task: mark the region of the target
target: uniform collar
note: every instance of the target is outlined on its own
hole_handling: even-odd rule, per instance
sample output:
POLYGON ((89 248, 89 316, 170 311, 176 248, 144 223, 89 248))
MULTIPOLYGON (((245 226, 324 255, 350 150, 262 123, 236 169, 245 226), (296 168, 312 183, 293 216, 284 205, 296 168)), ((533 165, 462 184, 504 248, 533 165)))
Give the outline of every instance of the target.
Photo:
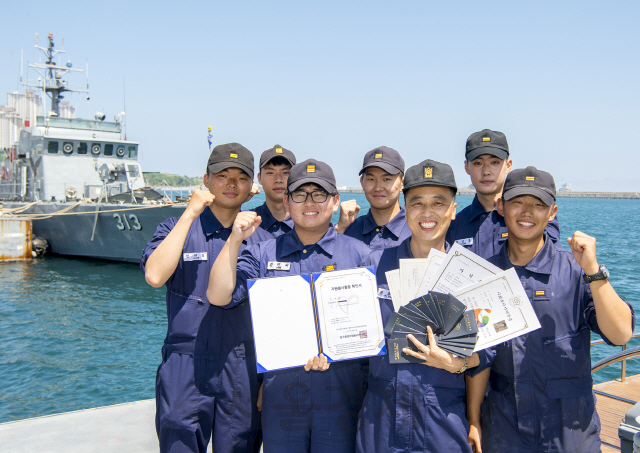
POLYGON ((472 221, 474 220, 481 215, 486 213, 487 212, 481 204, 478 199, 477 195, 475 195, 471 204, 469 207, 469 220, 472 221))
MULTIPOLYGON (((548 237, 546 233, 544 233, 545 241, 541 249, 532 260, 523 267, 528 271, 534 273, 546 275, 551 275, 554 260, 557 252, 551 240, 548 237)), ((500 266, 504 269, 514 267, 508 256, 508 242, 506 242, 499 252, 499 261, 504 265, 500 266)))
MULTIPOLYGON (((401 208, 400 212, 384 226, 395 236, 395 240, 399 238, 403 228, 406 223, 405 214, 404 208, 401 208)), ((370 209, 366 216, 365 216, 363 228, 363 234, 369 234, 375 229, 380 227, 376 223, 373 217, 370 209)))
MULTIPOLYGON (((300 241, 294 229, 283 235, 281 250, 279 256, 283 257, 302 251, 307 246, 300 241)), ((338 234, 335 230, 333 224, 330 224, 328 230, 320 240, 315 244, 331 257, 332 257, 335 249, 335 245, 338 234)))
MULTIPOLYGON (((265 203, 254 210, 260 215, 262 219, 261 226, 263 229, 268 230, 275 224, 280 222, 272 215, 265 201, 265 203)), ((289 215, 281 222, 287 224, 292 230, 294 226, 293 221, 289 215)))
POLYGON ((206 236, 209 236, 220 231, 220 230, 224 228, 223 226, 215 216, 209 207, 206 207, 200 216, 200 221, 204 232, 206 236))
MULTIPOLYGON (((411 237, 406 238, 398 247, 398 258, 403 259, 407 258, 412 260, 414 257, 410 248, 411 237)), ((445 253, 449 253, 448 252, 450 248, 450 244, 445 241, 445 253)))

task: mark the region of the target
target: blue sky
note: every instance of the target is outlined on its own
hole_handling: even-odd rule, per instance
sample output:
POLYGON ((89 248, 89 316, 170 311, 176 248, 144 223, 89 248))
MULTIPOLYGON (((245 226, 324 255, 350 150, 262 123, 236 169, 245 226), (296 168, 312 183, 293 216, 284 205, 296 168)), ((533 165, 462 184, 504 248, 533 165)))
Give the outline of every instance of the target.
MULTIPOLYGON (((67 96, 81 117, 91 117, 99 109, 109 118, 123 110, 123 79, 126 83, 127 137, 141 143, 143 170, 194 176, 203 174, 208 155, 207 126, 213 127, 214 144, 238 141, 256 155, 277 143, 295 152, 300 161, 313 156, 333 166, 339 185, 356 185, 364 152, 382 144, 399 150, 409 166, 429 157, 453 165, 459 187, 471 183, 462 166, 467 135, 486 127, 506 133, 516 168, 532 165, 553 173, 558 187, 565 178, 575 190, 640 191, 637 132, 640 121, 640 13, 640 3, 629 1, 434 2, 426 1, 297 1, 153 2, 143 1, 79 2, 3 2, 3 26, 0 30, 0 103, 7 102, 4 93, 15 90, 20 73, 20 51, 24 50, 25 65, 40 58, 33 46, 36 31, 43 46, 50 31, 59 49, 64 38, 64 59, 83 69, 89 61, 90 107, 82 94, 67 96)), ((84 85, 85 75, 75 75, 68 80, 84 85)))

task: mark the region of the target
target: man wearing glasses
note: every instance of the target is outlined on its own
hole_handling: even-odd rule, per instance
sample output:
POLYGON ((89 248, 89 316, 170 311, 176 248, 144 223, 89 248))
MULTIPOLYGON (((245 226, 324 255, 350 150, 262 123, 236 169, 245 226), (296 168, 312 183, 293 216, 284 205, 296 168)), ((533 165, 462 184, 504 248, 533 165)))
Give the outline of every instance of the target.
MULTIPOLYGON (((294 229, 275 239, 264 242, 240 252, 241 244, 255 233, 262 220, 255 212, 247 211, 239 213, 232 228, 232 232, 211 270, 207 294, 209 301, 215 305, 230 307, 246 302, 248 296, 247 279, 286 276, 359 267, 371 250, 364 243, 335 231, 331 223, 332 214, 337 211, 340 201, 332 169, 325 163, 311 159, 291 167, 284 203, 294 223, 294 229)), ((354 452, 357 417, 362 399, 363 377, 359 360, 328 364, 325 355, 316 356, 310 350, 307 366, 264 373, 262 410, 264 453, 328 451, 335 453, 354 452)))

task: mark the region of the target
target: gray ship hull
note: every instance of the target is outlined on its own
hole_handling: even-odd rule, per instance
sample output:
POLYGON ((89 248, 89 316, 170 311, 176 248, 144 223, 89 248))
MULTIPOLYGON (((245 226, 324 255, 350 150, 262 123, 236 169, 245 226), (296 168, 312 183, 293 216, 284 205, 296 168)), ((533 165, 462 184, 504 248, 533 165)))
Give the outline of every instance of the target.
MULTIPOLYGON (((159 223, 170 217, 180 217, 187 205, 168 205, 154 206, 126 204, 105 204, 100 207, 96 223, 96 204, 81 204, 68 212, 73 213, 87 212, 86 214, 74 215, 55 215, 49 218, 32 221, 34 235, 48 240, 51 253, 63 255, 135 263, 139 262, 146 244, 152 237, 159 223), (95 222, 95 235, 93 233, 95 222)), ((37 214, 50 214, 70 207, 74 203, 41 202, 20 213, 20 215, 37 214)), ((10 209, 26 205, 26 203, 4 202, 3 206, 10 209)))

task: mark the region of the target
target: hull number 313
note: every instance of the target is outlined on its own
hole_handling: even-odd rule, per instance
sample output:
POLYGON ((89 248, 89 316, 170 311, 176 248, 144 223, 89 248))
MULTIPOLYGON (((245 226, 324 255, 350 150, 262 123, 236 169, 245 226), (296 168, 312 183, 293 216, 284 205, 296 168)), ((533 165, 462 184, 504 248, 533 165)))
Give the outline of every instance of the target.
POLYGON ((119 230, 125 230, 125 228, 137 230, 143 229, 136 215, 134 214, 129 214, 128 216, 125 214, 121 215, 117 213, 113 213, 113 218, 116 219, 116 225, 119 230))

